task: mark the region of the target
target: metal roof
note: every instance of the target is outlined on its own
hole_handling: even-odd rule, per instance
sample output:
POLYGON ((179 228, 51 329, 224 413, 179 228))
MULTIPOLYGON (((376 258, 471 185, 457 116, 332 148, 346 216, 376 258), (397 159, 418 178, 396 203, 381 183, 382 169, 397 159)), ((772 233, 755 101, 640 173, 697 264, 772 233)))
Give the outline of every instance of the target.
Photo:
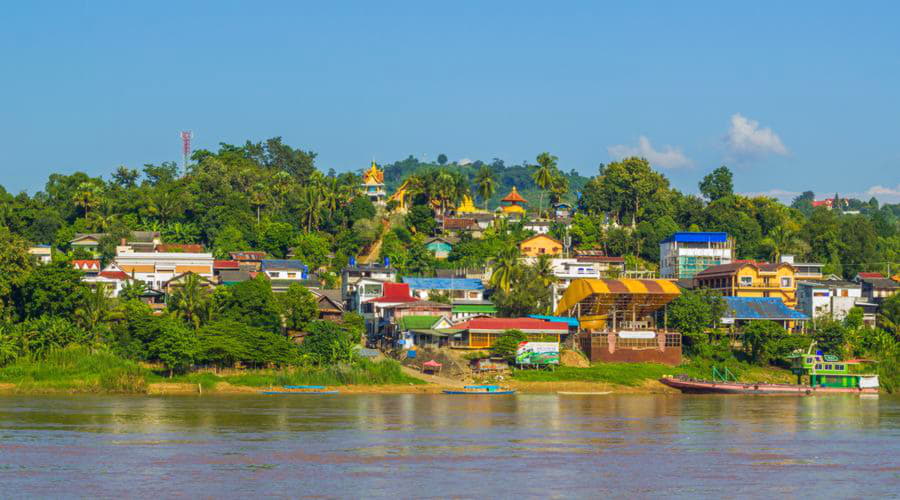
POLYGON ((677 232, 662 241, 663 243, 672 242, 695 243, 726 242, 728 235, 724 232, 677 232))
POLYGON ((808 316, 792 309, 788 308, 781 299, 777 298, 749 297, 737 297, 725 296, 726 308, 722 318, 727 318, 743 320, 809 320, 808 316))
POLYGON ((545 315, 528 315, 528 317, 538 319, 554 322, 566 323, 568 326, 577 328, 579 326, 579 322, 577 318, 571 317, 565 317, 545 315))
POLYGON ((260 261, 262 270, 273 269, 286 269, 303 270, 307 267, 301 262, 296 260, 274 259, 264 259, 260 261))
POLYGON ((402 281, 410 286, 411 289, 418 290, 482 290, 484 286, 481 280, 468 278, 432 278, 410 277, 403 277, 402 281))

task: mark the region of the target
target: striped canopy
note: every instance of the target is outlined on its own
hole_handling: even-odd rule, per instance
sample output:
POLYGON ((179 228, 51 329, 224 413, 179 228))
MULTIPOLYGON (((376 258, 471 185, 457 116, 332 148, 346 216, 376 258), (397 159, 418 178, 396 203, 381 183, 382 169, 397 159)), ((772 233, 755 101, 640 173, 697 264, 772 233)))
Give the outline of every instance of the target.
POLYGON ((603 325, 611 311, 633 312, 641 318, 661 308, 679 296, 681 291, 674 282, 669 280, 605 279, 580 279, 572 282, 561 299, 556 310, 557 315, 577 316, 583 328, 594 328, 603 325))

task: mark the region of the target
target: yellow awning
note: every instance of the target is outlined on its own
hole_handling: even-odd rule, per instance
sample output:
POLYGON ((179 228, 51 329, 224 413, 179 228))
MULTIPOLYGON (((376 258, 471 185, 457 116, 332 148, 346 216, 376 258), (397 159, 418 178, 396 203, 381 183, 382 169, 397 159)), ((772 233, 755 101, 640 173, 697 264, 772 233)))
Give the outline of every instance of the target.
POLYGON ((555 314, 559 316, 577 316, 583 328, 591 328, 599 326, 604 322, 611 311, 623 311, 633 312, 639 316, 645 316, 661 308, 679 296, 681 289, 671 280, 605 279, 580 279, 572 282, 558 304, 555 314))

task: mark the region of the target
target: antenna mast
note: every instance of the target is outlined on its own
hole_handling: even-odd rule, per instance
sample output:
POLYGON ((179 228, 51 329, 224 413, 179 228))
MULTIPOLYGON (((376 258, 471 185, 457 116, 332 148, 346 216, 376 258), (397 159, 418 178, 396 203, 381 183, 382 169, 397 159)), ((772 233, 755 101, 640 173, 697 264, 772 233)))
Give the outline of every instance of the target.
POLYGON ((191 141, 193 136, 192 131, 181 131, 180 136, 182 141, 183 163, 183 171, 187 171, 187 166, 191 151, 191 141))

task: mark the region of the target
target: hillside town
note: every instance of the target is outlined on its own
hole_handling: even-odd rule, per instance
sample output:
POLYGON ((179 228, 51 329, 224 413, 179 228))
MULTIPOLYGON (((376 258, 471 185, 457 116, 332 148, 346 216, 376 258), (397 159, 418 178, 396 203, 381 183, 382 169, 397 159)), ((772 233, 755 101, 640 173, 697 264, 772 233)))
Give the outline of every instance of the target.
MULTIPOLYGON (((290 319, 298 304, 286 305, 279 313, 275 333, 302 347, 312 320, 342 324, 350 314, 360 319, 359 353, 393 358, 422 371, 425 363, 454 365, 448 372, 465 379, 484 371, 504 371, 511 360, 495 354, 498 341, 513 331, 524 342, 549 342, 582 355, 587 363, 656 363, 677 366, 724 337, 734 349, 746 344, 742 333, 753 324, 775 325, 788 335, 804 336, 828 325, 852 322, 856 332, 896 331, 896 312, 890 302, 900 289, 900 274, 891 275, 890 265, 860 263, 852 274, 837 274, 834 263, 808 261, 788 252, 804 249, 789 236, 775 242, 781 227, 770 231, 771 260, 741 258, 742 235, 700 227, 659 233, 655 247, 616 253, 612 235, 639 235, 645 222, 634 227, 636 213, 595 212, 580 191, 573 202, 553 184, 567 184, 555 168, 555 158, 544 153, 534 168, 534 182, 552 191, 546 204, 541 190, 537 207, 522 195, 517 185, 498 193, 491 172, 481 167, 473 190, 441 170, 432 172, 437 188, 427 186, 428 179, 412 174, 388 189, 384 169, 373 161, 345 191, 345 199, 369 205, 367 218, 355 223, 353 231, 373 230, 375 235, 349 255, 338 256, 314 229, 320 216, 305 211, 306 236, 273 244, 247 245, 238 234, 236 246, 207 248, 200 239, 169 231, 127 229, 110 232, 78 232, 60 245, 38 244, 27 250, 40 267, 63 262, 95 296, 141 302, 153 316, 184 316, 198 328, 215 320, 215 313, 205 312, 218 296, 251 283, 261 284, 273 297, 290 296, 306 305, 306 317, 290 319), (716 312, 688 330, 684 307, 692 296, 713 305, 716 312), (460 256, 460 249, 501 240, 509 244, 480 260, 460 256), (591 226, 604 244, 584 233, 591 226), (477 206, 472 192, 479 192, 484 203, 477 206), (450 196, 440 183, 455 184, 450 196), (644 257, 657 251, 656 263, 644 257)), ((843 216, 854 215, 846 199, 803 200, 814 214, 833 214, 843 206, 843 216)), ((719 169, 703 181, 730 192, 730 171, 719 169)), ((278 202, 259 202, 255 214, 262 226, 261 207, 278 202)), ((642 168, 640 159, 631 159, 623 168, 642 168)), ((712 193, 713 205, 732 195, 712 193)), ((82 199, 86 219, 92 205, 82 199)))

